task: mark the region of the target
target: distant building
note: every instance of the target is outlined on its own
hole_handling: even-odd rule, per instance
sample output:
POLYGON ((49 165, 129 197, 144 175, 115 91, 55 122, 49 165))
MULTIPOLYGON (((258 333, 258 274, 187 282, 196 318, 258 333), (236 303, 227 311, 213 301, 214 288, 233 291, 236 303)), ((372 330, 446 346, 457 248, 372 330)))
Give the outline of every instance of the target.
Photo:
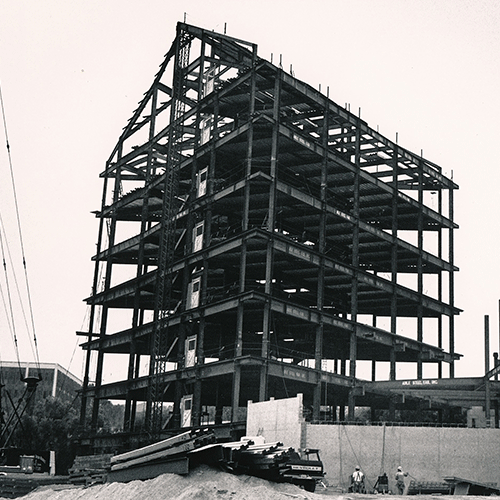
POLYGON ((57 397, 67 402, 73 402, 77 395, 77 391, 81 389, 82 383, 78 378, 57 363, 42 363, 38 365, 33 363, 4 361, 0 363, 0 381, 3 385, 2 392, 2 407, 10 414, 7 393, 15 404, 23 395, 27 385, 20 378, 41 376, 41 380, 38 384, 34 397, 34 401, 52 396, 57 397))

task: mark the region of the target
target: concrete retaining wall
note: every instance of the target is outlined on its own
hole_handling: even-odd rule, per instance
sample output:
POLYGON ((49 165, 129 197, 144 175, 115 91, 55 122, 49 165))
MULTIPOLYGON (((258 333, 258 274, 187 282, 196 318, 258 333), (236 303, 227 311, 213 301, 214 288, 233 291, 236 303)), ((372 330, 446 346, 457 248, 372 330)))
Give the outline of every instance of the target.
POLYGON ((302 410, 302 395, 293 398, 248 404, 247 431, 248 436, 263 435, 267 442, 280 441, 286 446, 296 448, 319 448, 329 484, 347 488, 350 475, 356 465, 360 465, 366 476, 370 488, 380 474, 385 471, 389 477, 391 491, 395 490, 394 476, 398 465, 409 472, 408 481, 415 479, 419 481, 442 481, 445 476, 459 477, 479 482, 500 484, 500 429, 478 428, 413 427, 337 425, 318 425, 305 423, 302 410))
POLYGON ((481 482, 500 483, 500 429, 443 428, 433 427, 413 427, 330 425, 317 425, 307 424, 305 427, 307 447, 319 447, 329 483, 347 487, 350 475, 356 465, 360 465, 368 480, 368 485, 373 485, 381 472, 387 472, 390 482, 390 490, 395 491, 394 475, 399 464, 410 474, 408 480, 415 479, 419 481, 442 481, 444 476, 454 476, 481 482))

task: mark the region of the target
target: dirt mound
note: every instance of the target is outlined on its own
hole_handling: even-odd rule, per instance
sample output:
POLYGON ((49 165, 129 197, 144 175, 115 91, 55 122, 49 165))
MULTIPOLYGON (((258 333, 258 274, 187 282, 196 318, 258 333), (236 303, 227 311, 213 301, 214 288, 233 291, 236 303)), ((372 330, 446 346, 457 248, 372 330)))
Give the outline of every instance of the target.
POLYGON ((204 466, 191 471, 189 475, 183 476, 172 474, 165 474, 153 479, 145 481, 133 481, 129 483, 110 483, 95 485, 85 488, 42 487, 23 497, 23 500, 160 500, 168 499, 187 500, 199 499, 208 500, 224 500, 228 499, 239 500, 287 500, 291 498, 308 499, 315 499, 324 498, 323 495, 307 492, 294 485, 274 483, 257 478, 243 475, 237 476, 204 466))

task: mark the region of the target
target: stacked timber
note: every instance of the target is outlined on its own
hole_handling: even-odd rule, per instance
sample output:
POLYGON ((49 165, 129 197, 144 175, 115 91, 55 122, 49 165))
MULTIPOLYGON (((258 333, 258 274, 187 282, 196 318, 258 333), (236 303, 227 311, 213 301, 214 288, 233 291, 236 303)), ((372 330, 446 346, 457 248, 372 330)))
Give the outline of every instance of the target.
POLYGON ((189 463, 188 452, 203 447, 215 442, 215 435, 212 431, 202 430, 196 431, 188 431, 156 443, 115 456, 111 458, 111 469, 108 477, 108 481, 126 482, 137 479, 141 480, 154 478, 161 474, 166 473, 189 474, 189 463))
POLYGON ((88 455, 76 456, 72 466, 69 470, 69 478, 71 483, 77 485, 83 485, 88 486, 92 484, 97 484, 106 482, 107 475, 110 465, 112 454, 103 454, 99 455, 88 455))
POLYGON ((52 488, 61 487, 68 488, 68 478, 65 476, 51 476, 44 473, 25 474, 14 473, 12 474, 6 473, 6 475, 0 475, 0 498, 15 498, 22 497, 40 486, 51 485, 52 488))
POLYGON ((313 492, 317 482, 321 481, 324 475, 322 462, 319 458, 318 450, 303 450, 303 457, 292 448, 284 446, 281 442, 265 443, 263 438, 245 438, 241 441, 227 442, 217 442, 214 431, 188 431, 156 443, 112 457, 108 481, 121 482, 150 479, 165 473, 188 474, 191 468, 199 464, 206 464, 219 467, 228 472, 236 474, 247 474, 278 482, 288 482, 301 486, 313 492))

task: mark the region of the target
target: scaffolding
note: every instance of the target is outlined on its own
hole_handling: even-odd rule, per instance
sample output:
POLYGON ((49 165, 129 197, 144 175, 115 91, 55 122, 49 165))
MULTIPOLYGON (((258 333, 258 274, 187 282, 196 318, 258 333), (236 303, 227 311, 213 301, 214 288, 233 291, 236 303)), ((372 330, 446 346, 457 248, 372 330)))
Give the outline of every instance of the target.
POLYGON ((87 300, 91 310, 83 393, 82 424, 86 421, 87 408, 92 407, 91 428, 96 430, 100 400, 113 399, 125 402, 124 432, 145 431, 152 441, 171 429, 202 426, 210 408, 215 409, 214 425, 239 423, 247 402, 287 397, 302 393, 314 419, 328 406, 338 420, 353 420, 358 397, 377 392, 372 383, 366 391, 356 372, 360 362, 371 363, 372 382, 376 380, 379 363, 389 366, 389 380, 395 380, 397 363, 410 363, 421 380, 428 363, 436 367, 438 377, 454 377, 454 363, 459 357, 454 348, 454 317, 461 311, 454 306, 454 248, 453 191, 459 187, 438 166, 381 135, 361 119, 320 92, 257 55, 257 45, 179 22, 177 35, 152 84, 123 131, 102 173, 103 191, 92 294, 87 300), (120 354, 128 366, 121 382, 103 383, 104 358, 120 354), (137 404, 145 404, 145 423, 137 423, 137 404), (97 363, 91 363, 91 353, 96 352, 97 363))

